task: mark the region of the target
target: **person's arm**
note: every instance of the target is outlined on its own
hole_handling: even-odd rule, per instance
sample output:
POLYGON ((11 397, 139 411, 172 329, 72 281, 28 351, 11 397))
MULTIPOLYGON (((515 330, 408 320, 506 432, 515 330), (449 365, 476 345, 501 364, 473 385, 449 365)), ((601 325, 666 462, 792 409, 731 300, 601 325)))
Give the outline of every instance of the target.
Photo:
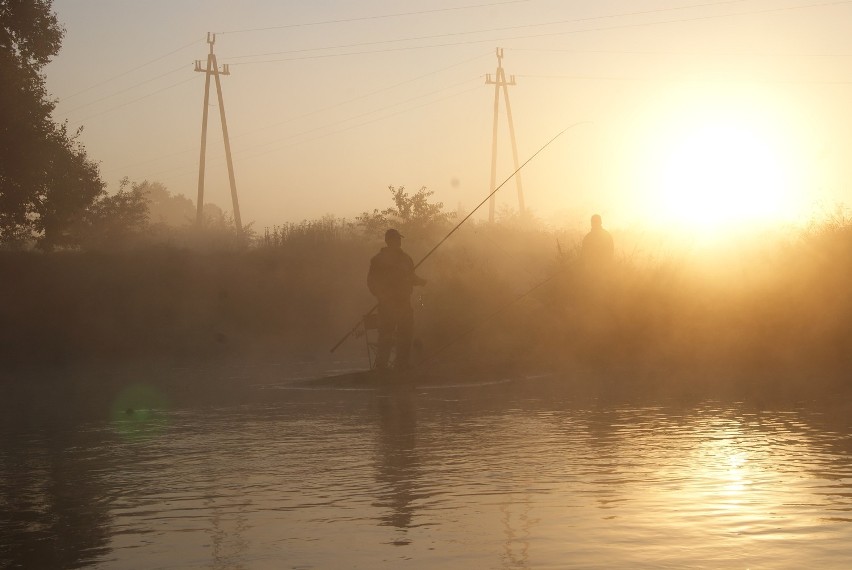
POLYGON ((411 281, 412 285, 417 286, 422 286, 426 284, 427 280, 422 278, 416 274, 414 264, 412 258, 406 254, 406 259, 409 270, 411 277, 411 281))

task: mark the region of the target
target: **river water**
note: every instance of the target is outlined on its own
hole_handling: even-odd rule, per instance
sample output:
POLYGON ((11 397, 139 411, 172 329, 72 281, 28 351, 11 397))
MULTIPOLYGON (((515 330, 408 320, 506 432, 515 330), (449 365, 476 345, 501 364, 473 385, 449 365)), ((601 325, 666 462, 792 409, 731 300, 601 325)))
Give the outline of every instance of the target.
POLYGON ((579 395, 554 377, 411 387, 392 385, 305 388, 287 374, 174 370, 162 375, 111 378, 112 391, 76 378, 57 391, 54 380, 4 390, 0 458, 0 567, 19 568, 635 568, 851 568, 852 556, 852 428, 841 407, 803 402, 770 405, 696 398, 686 403, 655 397, 610 398, 605 389, 579 395))

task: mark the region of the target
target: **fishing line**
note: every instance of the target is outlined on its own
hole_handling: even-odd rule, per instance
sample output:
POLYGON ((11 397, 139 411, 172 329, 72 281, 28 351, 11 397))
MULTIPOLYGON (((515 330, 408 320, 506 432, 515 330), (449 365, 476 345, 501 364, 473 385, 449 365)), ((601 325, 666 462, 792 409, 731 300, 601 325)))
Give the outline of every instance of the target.
POLYGON ((582 124, 588 123, 591 121, 581 121, 573 124, 562 130, 531 156, 522 164, 508 177, 490 193, 466 216, 414 266, 415 270, 418 267, 427 259, 451 236, 481 207, 525 166, 559 137, 567 131, 582 124))
MULTIPOLYGON (((567 131, 579 125, 590 123, 592 121, 582 121, 570 125, 558 133, 526 160, 500 184, 492 191, 469 213, 442 239, 417 262, 414 266, 415 271, 421 265, 479 209, 522 169, 539 154, 567 131)), ((352 329, 343 336, 330 350, 332 353, 352 335, 360 328, 364 318, 370 315, 379 307, 376 303, 355 325, 352 329)))

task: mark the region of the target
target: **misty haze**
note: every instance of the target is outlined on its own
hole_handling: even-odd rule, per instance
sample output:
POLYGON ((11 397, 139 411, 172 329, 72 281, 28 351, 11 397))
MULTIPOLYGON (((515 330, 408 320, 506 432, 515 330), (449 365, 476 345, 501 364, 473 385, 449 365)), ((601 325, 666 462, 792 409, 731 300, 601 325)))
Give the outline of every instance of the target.
POLYGON ((560 2, 555 0, 325 3, 0 0, 0 512, 0 568, 848 568, 852 563, 852 222, 850 202, 852 1, 765 0, 560 2))

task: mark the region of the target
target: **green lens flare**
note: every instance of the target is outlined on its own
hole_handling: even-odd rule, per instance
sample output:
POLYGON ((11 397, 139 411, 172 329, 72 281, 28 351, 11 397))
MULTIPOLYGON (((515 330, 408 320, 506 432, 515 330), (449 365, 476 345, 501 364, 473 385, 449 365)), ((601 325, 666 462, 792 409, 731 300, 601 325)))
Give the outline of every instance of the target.
POLYGON ((122 435, 132 439, 153 437, 159 434, 165 429, 167 422, 168 399, 156 388, 145 384, 134 384, 127 387, 116 397, 111 406, 111 417, 114 428, 122 435))

